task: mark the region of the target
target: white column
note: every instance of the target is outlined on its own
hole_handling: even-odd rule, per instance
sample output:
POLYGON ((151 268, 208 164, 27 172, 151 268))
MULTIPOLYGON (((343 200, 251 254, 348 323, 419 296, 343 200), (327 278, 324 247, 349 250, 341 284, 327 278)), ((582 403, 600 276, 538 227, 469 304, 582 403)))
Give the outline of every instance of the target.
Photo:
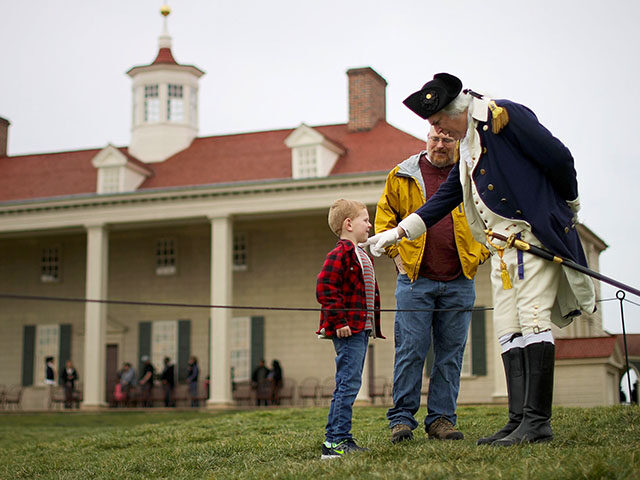
MULTIPOLYGON (((232 405, 230 347, 230 340, 231 310, 224 308, 212 308, 210 315, 210 366, 211 394, 207 404, 209 406, 232 405)), ((211 222, 211 273, 210 277, 211 299, 211 305, 231 305, 233 288, 232 281, 232 223, 230 217, 212 217, 211 222)))
MULTIPOLYGON (((105 406, 105 387, 106 373, 105 369, 106 341, 106 317, 107 305, 102 303, 86 302, 85 307, 85 325, 84 370, 81 374, 84 380, 84 399, 82 407, 90 409, 105 406)), ((103 225, 87 225, 86 299, 107 299, 108 262, 108 233, 103 225)))

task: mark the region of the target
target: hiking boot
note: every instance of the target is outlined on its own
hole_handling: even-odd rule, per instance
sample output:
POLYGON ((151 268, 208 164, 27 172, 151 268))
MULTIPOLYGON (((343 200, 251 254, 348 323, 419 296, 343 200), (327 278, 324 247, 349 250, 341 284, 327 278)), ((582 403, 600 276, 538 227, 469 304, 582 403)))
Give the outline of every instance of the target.
POLYGON ((446 419, 444 417, 440 417, 431 424, 427 431, 429 439, 450 440, 462 440, 464 436, 462 432, 458 431, 454 425, 446 419))
POLYGON ((407 425, 403 424, 397 424, 392 427, 391 442, 395 444, 396 443, 407 440, 412 440, 413 436, 411 428, 407 425))

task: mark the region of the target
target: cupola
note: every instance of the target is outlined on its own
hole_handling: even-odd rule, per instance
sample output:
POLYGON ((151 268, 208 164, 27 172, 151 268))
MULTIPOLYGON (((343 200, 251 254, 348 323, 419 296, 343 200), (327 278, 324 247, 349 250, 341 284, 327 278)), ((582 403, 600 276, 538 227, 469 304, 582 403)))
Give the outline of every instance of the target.
POLYGON ((163 19, 163 29, 158 42, 159 50, 152 64, 132 67, 127 73, 132 79, 132 134, 129 150, 130 154, 145 163, 162 162, 174 154, 188 147, 198 134, 198 96, 199 78, 205 73, 195 66, 178 64, 171 51, 172 41, 167 25, 170 8, 163 5, 161 12, 163 19))

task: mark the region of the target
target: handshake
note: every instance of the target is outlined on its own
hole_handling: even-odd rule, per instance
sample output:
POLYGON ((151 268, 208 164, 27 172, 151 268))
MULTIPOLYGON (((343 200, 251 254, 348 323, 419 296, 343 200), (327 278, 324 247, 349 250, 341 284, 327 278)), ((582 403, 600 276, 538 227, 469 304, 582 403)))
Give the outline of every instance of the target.
POLYGON ((398 224, 398 227, 379 233, 370 238, 365 242, 358 245, 363 248, 369 245, 371 254, 378 257, 384 252, 385 248, 396 244, 405 236, 411 240, 416 238, 426 232, 426 228, 424 223, 420 217, 416 214, 412 213, 398 224))

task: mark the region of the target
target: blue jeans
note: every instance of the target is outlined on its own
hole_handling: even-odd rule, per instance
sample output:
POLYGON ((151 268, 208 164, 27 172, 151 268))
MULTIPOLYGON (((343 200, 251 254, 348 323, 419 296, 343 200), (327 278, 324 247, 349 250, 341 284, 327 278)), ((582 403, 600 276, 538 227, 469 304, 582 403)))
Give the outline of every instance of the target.
MULTIPOLYGON (((434 363, 430 378, 427 406, 428 412, 425 422, 426 430, 438 418, 443 417, 456 425, 456 406, 459 389, 461 366, 472 312, 449 311, 443 312, 420 311, 416 312, 397 312, 394 325, 395 349, 393 396, 394 406, 388 410, 387 415, 391 428, 398 424, 405 424, 414 429, 419 425, 414 417, 420 406, 422 373, 432 337, 434 346, 434 363)), ((452 281, 444 282, 434 281, 420 276, 412 284, 407 275, 399 275, 397 280, 396 301, 398 309, 469 309, 473 307, 475 299, 474 281, 462 275, 452 281)))
POLYGON ((349 337, 343 338, 333 338, 333 342, 336 353, 336 374, 335 378, 336 386, 330 406, 326 428, 326 441, 338 443, 343 440, 351 439, 352 411, 355 399, 360 389, 364 364, 369 338, 368 334, 363 331, 349 337))

